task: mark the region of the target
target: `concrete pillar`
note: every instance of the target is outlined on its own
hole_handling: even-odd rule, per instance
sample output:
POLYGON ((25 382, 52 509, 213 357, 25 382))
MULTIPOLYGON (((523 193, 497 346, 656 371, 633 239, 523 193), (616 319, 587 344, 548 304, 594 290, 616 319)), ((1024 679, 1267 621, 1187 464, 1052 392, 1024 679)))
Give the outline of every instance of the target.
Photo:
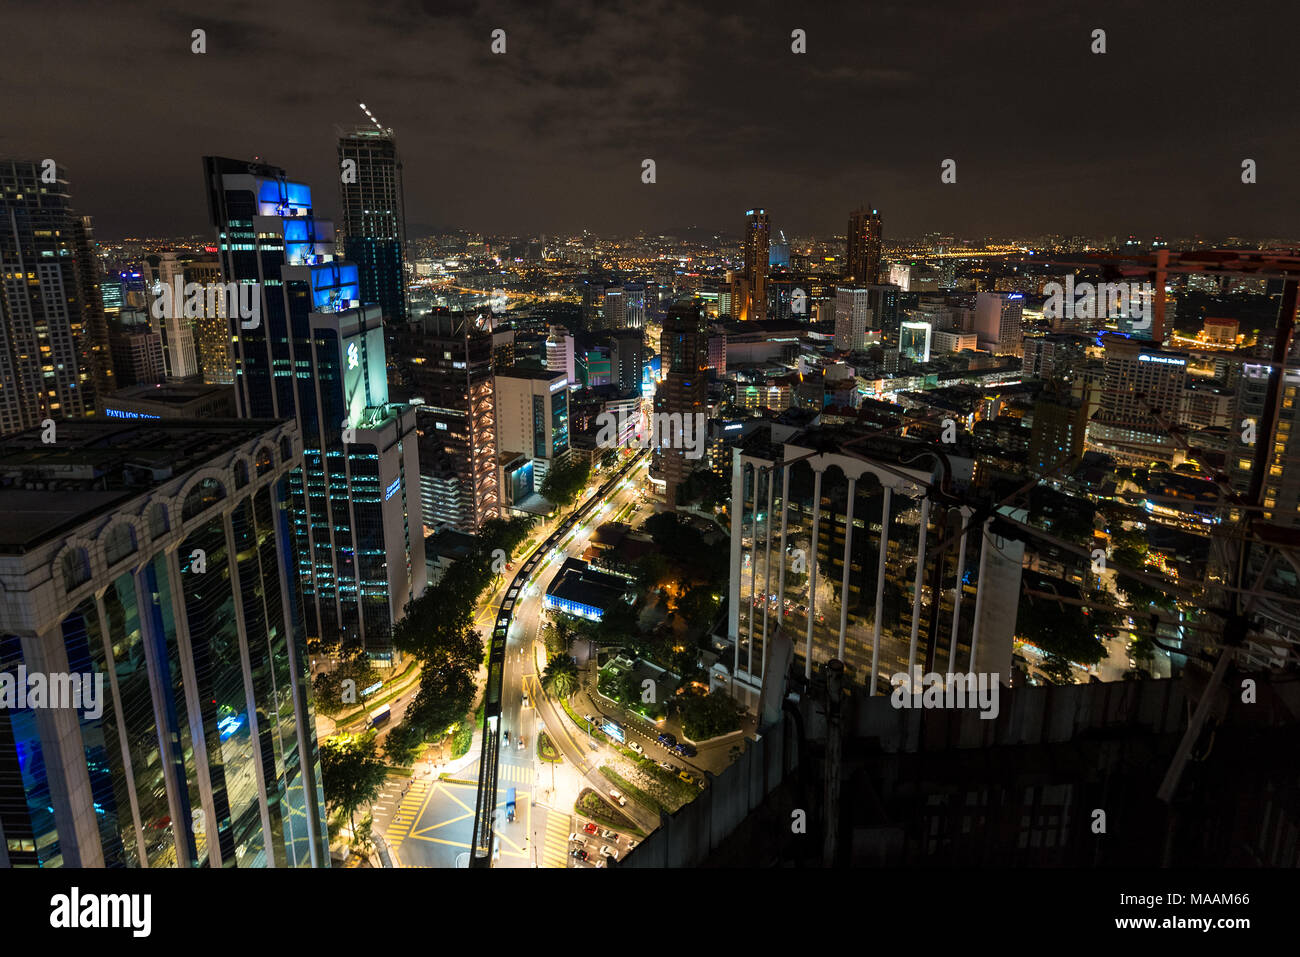
POLYGON ((809 599, 807 609, 807 624, 805 678, 811 680, 812 670, 812 642, 815 617, 818 532, 819 530, 821 486, 823 470, 814 468, 815 476, 813 500, 813 512, 811 536, 811 553, 808 558, 809 564, 809 599))
POLYGON ((840 600, 841 608, 837 658, 842 662, 845 657, 848 593, 851 563, 851 550, 853 531, 854 501, 856 490, 856 478, 849 478, 844 551, 843 552, 843 569, 840 600))
POLYGON ((920 521, 916 576, 914 586, 914 596, 910 637, 908 668, 908 674, 911 675, 916 656, 924 581, 925 559, 928 525, 931 505, 930 498, 926 497, 922 502, 920 521))
POLYGON ((782 466, 783 480, 782 509, 780 549, 780 565, 778 592, 780 600, 777 607, 778 625, 783 624, 784 616, 786 555, 790 465, 786 464, 782 466))
POLYGON ((767 473, 768 497, 768 506, 764 525, 766 542, 765 565, 765 581, 763 611, 762 641, 764 648, 760 656, 760 666, 766 679, 766 669, 767 627, 769 615, 768 608, 768 597, 771 593, 771 530, 774 493, 773 486, 773 468, 768 468, 767 473))
POLYGON ((957 651, 960 619, 961 606, 963 595, 963 580, 965 567, 967 540, 966 523, 973 511, 964 506, 959 513, 963 528, 959 544, 959 554, 957 567, 956 590, 948 660, 948 672, 955 672, 955 656, 957 651))
POLYGON ((881 628, 883 612, 882 607, 889 534, 889 526, 892 489, 885 486, 882 505, 881 534, 879 550, 878 569, 873 630, 873 640, 870 694, 874 696, 877 692, 876 676, 878 671, 878 664, 881 636, 881 628))
POLYGON ((976 586, 977 590, 973 629, 970 641, 970 651, 968 671, 974 673, 976 665, 976 652, 980 629, 980 614, 983 604, 985 591, 984 587, 988 553, 990 547, 989 532, 992 522, 991 518, 986 520, 981 530, 981 552, 977 582, 976 586))

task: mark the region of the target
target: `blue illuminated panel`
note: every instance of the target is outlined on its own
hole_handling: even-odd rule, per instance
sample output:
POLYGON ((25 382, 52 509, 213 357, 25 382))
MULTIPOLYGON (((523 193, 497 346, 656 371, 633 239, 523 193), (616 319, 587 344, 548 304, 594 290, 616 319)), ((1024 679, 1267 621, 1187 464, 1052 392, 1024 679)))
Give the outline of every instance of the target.
POLYGON ((310 187, 305 184, 267 180, 262 182, 258 196, 259 215, 287 217, 305 216, 310 212, 312 204, 310 187))

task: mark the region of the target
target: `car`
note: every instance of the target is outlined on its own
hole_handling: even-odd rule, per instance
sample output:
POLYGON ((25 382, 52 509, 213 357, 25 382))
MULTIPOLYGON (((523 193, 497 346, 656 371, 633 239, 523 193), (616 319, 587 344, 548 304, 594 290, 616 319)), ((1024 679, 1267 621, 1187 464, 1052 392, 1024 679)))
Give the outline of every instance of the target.
POLYGON ((588 834, 597 834, 598 830, 597 825, 593 822, 589 822, 584 825, 583 831, 588 834))
POLYGON ((628 748, 638 755, 644 755, 644 748, 637 742, 633 741, 628 743, 628 748))
POLYGON ((579 860, 584 861, 588 860, 588 852, 582 848, 575 848, 570 852, 570 856, 579 860))
POLYGON ((674 765, 666 761, 658 762, 658 766, 662 769, 670 773, 672 773, 677 770, 674 765))
POLYGON ((525 749, 526 745, 526 740, 524 736, 520 735, 517 740, 517 749, 521 750, 525 749))
POLYGON ((627 842, 627 849, 631 850, 638 846, 638 841, 634 839, 629 838, 627 842))
POLYGON ((672 733, 664 732, 658 735, 658 743, 667 747, 675 747, 677 742, 675 737, 672 733))
POLYGON ((610 829, 603 829, 600 833, 601 837, 607 840, 617 840, 618 834, 610 829))
POLYGON ((527 693, 525 692, 522 697, 522 708, 529 708, 529 698, 527 693))
POLYGON ((504 741, 507 746, 510 742, 510 734, 508 730, 504 730, 504 741))
POLYGON ((686 757, 695 757, 698 753, 697 749, 691 744, 684 742, 676 743, 676 750, 682 755, 686 757))
POLYGON ((585 844, 585 838, 578 832, 572 832, 569 836, 569 841, 572 843, 580 843, 585 844))
POLYGON ((678 773, 678 778, 683 781, 687 783, 694 783, 695 780, 693 776, 684 771, 678 773))
POLYGON ((610 789, 608 792, 610 798, 619 804, 619 806, 626 806, 627 800, 617 789, 610 789))
POLYGON ((600 849, 601 856, 618 860, 618 853, 615 849, 608 845, 603 845, 600 849))
POLYGON ((584 720, 588 723, 594 725, 598 720, 596 716, 591 714, 584 715, 584 720))
POLYGON ((591 866, 597 868, 601 868, 605 867, 605 860, 597 860, 590 862, 591 866))

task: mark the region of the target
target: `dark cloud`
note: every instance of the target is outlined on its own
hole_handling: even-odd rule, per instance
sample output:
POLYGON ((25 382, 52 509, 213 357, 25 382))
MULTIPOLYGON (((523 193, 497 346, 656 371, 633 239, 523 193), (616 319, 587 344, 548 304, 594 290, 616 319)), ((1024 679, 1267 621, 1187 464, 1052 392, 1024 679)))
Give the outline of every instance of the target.
POLYGON ((408 216, 412 222, 518 232, 633 232, 689 223, 735 232, 742 209, 759 202, 788 233, 838 231, 849 207, 865 200, 883 209, 891 235, 937 230, 968 236, 1036 232, 1289 235, 1299 193, 1291 168, 1299 141, 1290 45, 1299 17, 1289 4, 1264 2, 1233 6, 1189 0, 1171 8, 1121 3, 845 3, 561 2, 505 4, 408 0, 182 4, 129 0, 96 6, 53 0, 7 6, 3 152, 56 160, 70 171, 79 209, 96 216, 102 236, 206 231, 199 158, 206 152, 264 157, 315 185, 324 211, 336 205, 333 124, 363 122, 359 101, 397 131, 405 163, 408 216), (958 160, 958 184, 942 186, 938 170, 945 157, 958 160), (1240 163, 1249 156, 1260 165, 1257 185, 1240 184, 1240 163), (1088 52, 1095 27, 1107 29, 1107 54, 1088 52), (208 53, 190 53, 190 31, 207 30, 208 53), (640 184, 642 159, 656 159, 658 183, 640 184), (808 54, 790 53, 790 32, 807 31, 808 54), (492 56, 490 34, 505 28, 509 52, 492 56))

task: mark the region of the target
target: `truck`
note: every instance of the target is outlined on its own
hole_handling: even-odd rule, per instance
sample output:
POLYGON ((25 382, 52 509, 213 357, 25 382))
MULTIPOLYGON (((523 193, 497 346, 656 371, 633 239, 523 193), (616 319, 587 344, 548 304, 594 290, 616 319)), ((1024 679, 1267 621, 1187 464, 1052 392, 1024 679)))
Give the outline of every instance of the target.
POLYGON ((514 822, 516 817, 516 789, 512 787, 508 790, 506 802, 506 817, 508 822, 514 822))
POLYGON ((369 727, 376 728, 388 721, 391 717, 391 710, 389 704, 384 704, 370 714, 369 727))

